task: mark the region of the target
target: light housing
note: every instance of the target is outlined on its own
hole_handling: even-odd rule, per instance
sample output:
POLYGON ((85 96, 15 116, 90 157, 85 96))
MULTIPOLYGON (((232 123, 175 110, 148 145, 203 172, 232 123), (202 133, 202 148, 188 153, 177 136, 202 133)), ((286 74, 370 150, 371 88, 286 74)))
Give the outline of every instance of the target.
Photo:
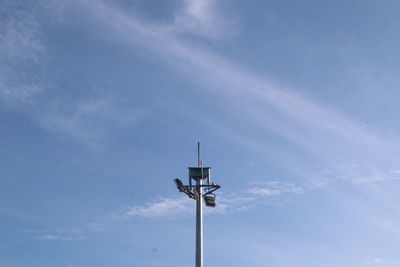
POLYGON ((190 186, 185 186, 182 181, 178 178, 175 178, 174 181, 179 192, 182 192, 186 194, 189 198, 196 199, 196 194, 192 191, 190 186))
POLYGON ((174 179, 174 181, 178 190, 181 192, 183 191, 182 189, 184 186, 182 181, 178 178, 174 179))
POLYGON ((205 194, 204 199, 206 206, 210 207, 214 207, 216 206, 215 197, 216 199, 215 195, 206 195, 205 194))

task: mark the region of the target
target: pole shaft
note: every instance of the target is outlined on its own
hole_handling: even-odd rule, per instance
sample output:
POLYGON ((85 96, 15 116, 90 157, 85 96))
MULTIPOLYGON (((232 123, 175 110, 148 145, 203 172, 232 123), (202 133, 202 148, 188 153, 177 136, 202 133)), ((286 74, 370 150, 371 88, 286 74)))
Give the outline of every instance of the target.
POLYGON ((201 188, 202 183, 202 179, 197 179, 197 186, 198 198, 196 201, 196 267, 203 267, 203 226, 202 207, 202 186, 201 188))

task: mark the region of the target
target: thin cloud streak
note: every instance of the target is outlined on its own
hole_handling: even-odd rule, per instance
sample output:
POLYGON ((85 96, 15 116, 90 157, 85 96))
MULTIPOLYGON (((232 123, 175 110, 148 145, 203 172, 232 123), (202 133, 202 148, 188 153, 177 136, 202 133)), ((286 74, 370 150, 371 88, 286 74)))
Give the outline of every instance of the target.
POLYGON ((167 198, 156 202, 148 203, 144 205, 134 206, 132 207, 121 216, 124 217, 170 217, 175 215, 186 214, 191 213, 192 209, 192 203, 189 199, 185 198, 177 198, 173 199, 167 198))
POLYGON ((32 239, 46 241, 54 241, 52 242, 61 241, 59 242, 74 241, 85 240, 96 234, 102 233, 108 230, 110 225, 106 225, 103 223, 88 223, 85 225, 80 227, 70 228, 60 228, 52 230, 25 230, 21 232, 25 235, 29 235, 32 239))
POLYGON ((49 234, 47 235, 43 235, 37 236, 33 239, 48 241, 70 241, 83 240, 88 239, 84 236, 71 236, 53 235, 49 234))
POLYGON ((267 182, 256 187, 254 187, 248 190, 249 193, 258 196, 279 196, 279 195, 291 193, 296 194, 300 194, 305 192, 304 188, 301 187, 293 184, 294 183, 285 183, 277 181, 272 181, 274 182, 267 182))
POLYGON ((234 20, 231 15, 228 21, 224 12, 222 11, 217 0, 183 0, 183 4, 180 10, 177 10, 175 15, 173 24, 169 27, 171 33, 184 34, 186 33, 202 37, 221 40, 220 39, 234 33, 235 25, 234 20))
MULTIPOLYGON (((288 200, 297 195, 305 192, 303 188, 290 183, 285 183, 278 181, 272 181, 267 183, 260 183, 257 185, 253 185, 250 189, 245 191, 227 195, 222 194, 218 195, 216 208, 208 208, 204 210, 204 214, 224 214, 245 211, 261 205, 283 206, 288 200)), ((119 216, 119 218, 134 218, 138 217, 149 218, 167 217, 188 216, 193 216, 195 202, 187 197, 179 197, 177 198, 164 198, 157 201, 147 203, 143 205, 136 205, 130 208, 119 216)))
POLYGON ((371 133, 365 128, 333 111, 304 98, 292 91, 285 90, 255 73, 249 70, 241 68, 231 61, 208 50, 190 45, 190 43, 170 33, 167 28, 156 25, 146 25, 137 20, 133 14, 129 15, 115 7, 98 2, 94 4, 86 2, 88 8, 122 40, 140 45, 164 59, 167 64, 173 65, 176 69, 185 73, 204 87, 208 87, 212 94, 221 94, 237 101, 240 108, 240 99, 247 99, 252 98, 257 104, 255 110, 247 109, 244 115, 253 118, 255 127, 265 131, 272 131, 303 147, 320 158, 330 161, 338 157, 343 150, 347 160, 357 160, 372 170, 377 167, 386 168, 395 162, 394 158, 398 153, 398 148, 391 146, 392 140, 385 140, 371 133), (266 105, 274 109, 281 114, 280 120, 261 115, 262 105, 266 105), (110 16, 114 18, 112 21, 108 20, 110 16), (383 162, 382 158, 389 159, 383 162), (332 145, 332 140, 336 141, 332 145))
POLYGON ((16 3, 9 2, 0 6, 0 101, 0 107, 7 108, 20 104, 31 104, 33 98, 44 90, 47 87, 40 73, 41 67, 40 63, 45 51, 42 39, 42 26, 37 22, 35 11, 30 10, 30 4, 23 8, 15 8, 16 3), (31 69, 35 69, 35 75, 32 75, 31 69))
MULTIPOLYGON (((281 207, 286 205, 294 198, 304 194, 308 194, 315 190, 322 188, 339 184, 347 179, 339 178, 322 184, 321 181, 312 182, 294 183, 278 181, 277 180, 257 182, 252 182, 250 188, 241 192, 227 194, 222 194, 217 197, 217 207, 212 209, 205 209, 205 214, 223 214, 239 212, 250 210, 256 207, 263 206, 276 206, 281 207)), ((121 218, 136 218, 140 217, 145 218, 192 216, 194 215, 194 201, 185 197, 179 197, 175 198, 163 198, 157 201, 148 202, 143 205, 135 205, 116 217, 121 218)), ((353 184, 358 185, 365 186, 398 180, 400 179, 398 171, 392 171, 390 174, 380 176, 376 175, 351 180, 353 184)))
MULTIPOLYGON (((122 221, 141 218, 146 219, 152 219, 167 218, 172 219, 184 217, 193 217, 195 209, 195 201, 186 197, 181 196, 170 198, 162 198, 142 204, 132 206, 119 213, 109 214, 103 221, 88 223, 82 227, 68 228, 61 228, 50 231, 25 231, 34 239, 48 241, 58 241, 62 242, 71 241, 76 241, 88 239, 95 234, 99 234, 109 231, 116 225, 122 221)), ((305 182, 297 184, 275 180, 253 182, 249 184, 249 188, 240 192, 217 195, 217 208, 205 208, 204 211, 205 216, 212 214, 220 215, 244 212, 265 206, 274 207, 284 207, 296 198, 306 194, 310 194, 315 190, 336 185, 341 183, 344 179, 338 179, 327 183, 315 182, 316 183, 305 182)), ((368 222, 381 230, 397 235, 399 235, 396 218, 368 211, 366 214, 354 214, 357 217, 361 216, 363 220, 368 222)), ((399 176, 399 171, 395 170, 388 174, 378 178, 374 176, 362 178, 354 181, 354 184, 361 186, 368 186, 374 184, 380 184, 400 179, 399 176)), ((355 199, 350 199, 348 195, 348 208, 352 207, 357 209, 357 204, 355 199)))
POLYGON ((76 96, 68 97, 68 90, 60 90, 58 83, 47 74, 46 66, 51 56, 44 38, 46 33, 43 24, 44 20, 51 20, 62 23, 65 8, 72 3, 61 2, 52 0, 44 1, 40 0, 33 5, 27 1, 20 7, 18 2, 8 1, 0 7, 1 22, 0 27, 0 109, 10 109, 25 112, 43 128, 58 133, 64 134, 94 149, 110 130, 132 123, 136 123, 146 116, 147 111, 124 107, 127 105, 122 105, 117 97, 98 94, 81 99, 76 96), (62 93, 52 94, 57 90, 62 93))
POLYGON ((40 114, 37 118, 43 128, 58 132, 65 133, 72 137, 93 148, 103 139, 112 128, 122 127, 126 125, 136 123, 144 119, 149 114, 146 110, 130 108, 122 108, 123 104, 109 96, 105 96, 79 101, 71 101, 68 106, 61 104, 71 100, 59 99, 53 99, 53 104, 48 107, 48 112, 44 114, 40 114))

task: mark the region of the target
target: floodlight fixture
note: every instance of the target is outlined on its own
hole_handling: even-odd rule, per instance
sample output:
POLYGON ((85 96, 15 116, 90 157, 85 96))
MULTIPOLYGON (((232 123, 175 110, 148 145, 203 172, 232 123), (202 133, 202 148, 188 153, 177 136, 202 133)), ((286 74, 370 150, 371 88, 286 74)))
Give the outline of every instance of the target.
POLYGON ((192 190, 190 186, 186 186, 182 184, 184 183, 178 178, 177 177, 174 181, 179 192, 182 192, 189 196, 189 198, 197 199, 196 197, 196 193, 192 190))
POLYGON ((211 207, 215 207, 216 205, 215 199, 215 195, 205 195, 204 198, 206 206, 211 207))
POLYGON ((184 185, 182 181, 178 178, 174 179, 174 181, 179 191, 184 193, 191 198, 196 200, 196 267, 203 267, 203 229, 202 206, 202 199, 204 199, 204 202, 207 207, 216 207, 216 197, 214 192, 222 187, 215 183, 211 183, 211 167, 203 167, 203 163, 200 159, 200 143, 198 143, 198 167, 189 167, 188 170, 189 170, 188 185, 184 185))
POLYGON ((181 191, 182 191, 183 183, 179 178, 175 178, 177 179, 174 179, 174 181, 176 185, 178 190, 181 191))

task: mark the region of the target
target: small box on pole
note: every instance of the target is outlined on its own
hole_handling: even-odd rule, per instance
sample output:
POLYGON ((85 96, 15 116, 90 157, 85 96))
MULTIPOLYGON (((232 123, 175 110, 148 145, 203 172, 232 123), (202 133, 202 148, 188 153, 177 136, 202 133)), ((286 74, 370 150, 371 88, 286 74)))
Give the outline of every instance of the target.
POLYGON ((189 167, 189 179, 196 179, 194 180, 202 179, 206 179, 210 180, 211 176, 211 167, 189 167))

